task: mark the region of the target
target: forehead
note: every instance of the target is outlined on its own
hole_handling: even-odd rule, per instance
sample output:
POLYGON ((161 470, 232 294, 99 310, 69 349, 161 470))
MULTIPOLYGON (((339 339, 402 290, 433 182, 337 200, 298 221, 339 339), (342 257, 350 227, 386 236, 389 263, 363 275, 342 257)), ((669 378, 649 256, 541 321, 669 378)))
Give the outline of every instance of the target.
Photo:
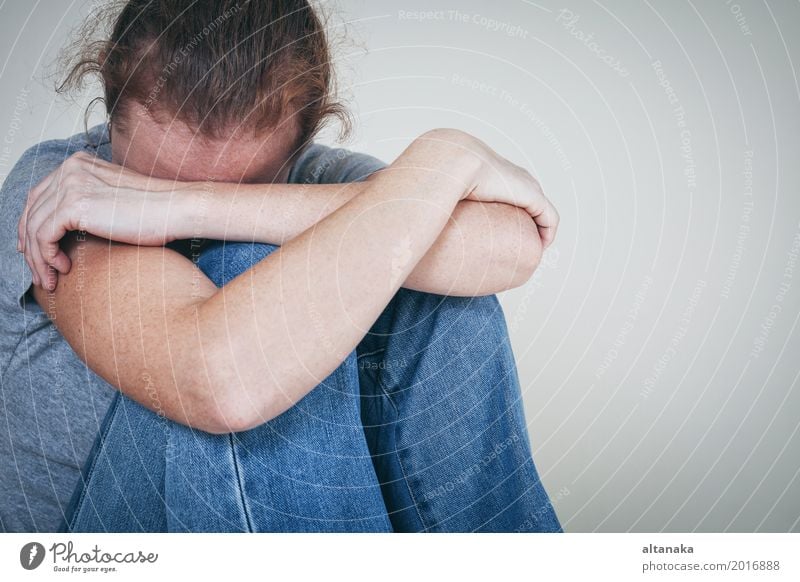
POLYGON ((258 182, 284 181, 292 158, 298 145, 299 125, 293 118, 288 118, 276 127, 256 135, 247 127, 234 128, 227 135, 215 138, 204 136, 180 121, 157 121, 138 105, 133 105, 126 114, 122 128, 112 124, 111 132, 113 161, 145 175, 183 181, 258 182))

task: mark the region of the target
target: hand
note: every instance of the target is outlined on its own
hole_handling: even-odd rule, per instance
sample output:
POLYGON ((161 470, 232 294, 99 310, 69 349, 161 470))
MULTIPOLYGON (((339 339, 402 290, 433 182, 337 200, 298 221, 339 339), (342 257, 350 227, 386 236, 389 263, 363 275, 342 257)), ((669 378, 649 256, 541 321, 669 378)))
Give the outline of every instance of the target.
POLYGON ((558 213, 552 204, 545 196, 540 184, 527 170, 512 163, 495 152, 480 140, 460 130, 446 129, 439 129, 425 134, 424 139, 442 140, 451 146, 455 146, 462 154, 476 156, 481 162, 471 187, 465 194, 465 198, 485 203, 494 202, 509 204, 524 209, 536 223, 543 248, 547 248, 554 240, 560 219, 558 213))
POLYGON ((56 288, 58 273, 67 274, 72 266, 70 260, 60 247, 59 242, 67 232, 79 230, 107 239, 136 245, 159 246, 176 239, 175 230, 169 227, 170 205, 175 186, 174 182, 144 176, 92 156, 83 151, 73 155, 29 192, 27 204, 18 224, 18 250, 23 252, 33 274, 33 282, 50 291, 56 288))

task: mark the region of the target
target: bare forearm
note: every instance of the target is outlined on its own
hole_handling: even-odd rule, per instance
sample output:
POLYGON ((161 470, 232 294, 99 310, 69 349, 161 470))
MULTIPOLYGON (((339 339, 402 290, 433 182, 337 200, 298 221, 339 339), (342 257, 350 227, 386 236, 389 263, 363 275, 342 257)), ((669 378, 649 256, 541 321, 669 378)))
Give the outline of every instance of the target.
MULTIPOLYGON (((312 215, 309 228, 220 290, 186 258, 162 245, 172 237, 172 216, 165 212, 145 213, 150 191, 140 185, 140 178, 77 154, 64 163, 75 180, 68 183, 45 181, 32 191, 33 209, 19 227, 26 259, 45 281, 42 255, 67 232, 85 224, 127 245, 92 237, 68 238, 63 257, 68 264, 79 262, 81 268, 62 270, 63 281, 48 292, 36 281, 34 294, 72 346, 94 371, 138 402, 176 421, 214 432, 249 429, 287 409, 321 381, 349 354, 401 285, 447 293, 460 284, 474 295, 498 264, 514 265, 530 237, 528 215, 533 217, 544 244, 554 237, 559 218, 531 175, 497 155, 479 140, 455 130, 434 130, 415 141, 398 160, 346 200, 325 201, 317 207, 324 215, 329 203, 339 208, 320 220, 312 215), (496 233, 510 235, 501 246, 516 252, 494 255, 496 233), (119 214, 126 218, 120 224, 108 219, 119 214), (84 188, 87 178, 97 187, 84 188), (118 182, 126 183, 120 197, 118 182)), ((175 194, 170 184, 161 192, 169 203, 175 194)), ((254 230, 258 224, 252 213, 246 213, 254 230)))
POLYGON ((341 208, 219 290, 188 259, 168 249, 117 244, 90 237, 83 241, 70 239, 64 248, 72 261, 80 261, 82 269, 71 269, 52 293, 37 285, 33 292, 78 354, 95 372, 141 404, 176 421, 216 433, 248 429, 285 411, 324 379, 352 350, 442 231, 461 196, 468 191, 473 158, 461 168, 455 163, 447 176, 430 165, 438 150, 426 148, 424 141, 409 148, 386 174, 341 208))
POLYGON ((415 143, 392 165, 359 194, 307 232, 283 245, 281 249, 230 283, 198 308, 198 324, 207 360, 220 363, 214 372, 219 382, 235 393, 229 402, 247 403, 242 407, 231 406, 226 412, 230 426, 248 427, 282 413, 330 374, 357 344, 404 281, 440 235, 460 198, 466 194, 472 160, 464 159, 462 169, 454 162, 448 175, 436 171, 435 158, 440 151, 424 140, 415 143))
MULTIPOLYGON (((242 184, 218 182, 182 183, 145 177, 113 164, 97 161, 86 155, 77 154, 63 164, 63 171, 72 181, 45 180, 31 191, 26 219, 20 221, 18 231, 19 245, 31 267, 35 281, 53 290, 57 283, 56 271, 63 275, 71 269, 70 259, 57 244, 66 232, 80 229, 100 238, 140 246, 161 246, 176 239, 205 238, 232 241, 260 242, 282 245, 312 228, 351 200, 365 193, 383 172, 374 173, 366 182, 342 184, 242 184)), ((529 200, 523 195, 504 195, 503 189, 525 191, 526 181, 512 187, 512 182, 493 185, 488 199, 462 201, 439 239, 434 243, 419 267, 413 270, 404 285, 417 290, 443 294, 471 296, 497 292, 522 284, 537 266, 542 240, 532 224, 529 200)), ((447 171, 453 160, 440 159, 438 171, 447 171)))
POLYGON ((517 207, 501 203, 481 203, 464 199, 458 205, 447 226, 434 244, 405 281, 403 287, 425 292, 453 296, 478 296, 496 293, 522 285, 529 279, 538 266, 542 253, 542 245, 535 223, 525 211, 517 207))
POLYGON ((357 182, 344 184, 242 184, 224 183, 190 184, 175 193, 175 202, 179 209, 178 238, 206 238, 220 240, 254 242, 282 245, 298 236, 337 210, 349 201, 363 192, 369 183, 357 182))
MULTIPOLYGON (((535 224, 524 210, 501 203, 483 203, 464 199, 458 205, 450 220, 439 237, 402 285, 415 290, 452 296, 476 296, 494 293, 518 286, 525 282, 535 270, 541 256, 541 244, 535 224)), ((288 184, 217 184, 205 186, 205 193, 193 188, 179 194, 179 204, 190 211, 185 212, 183 238, 193 237, 226 240, 259 242, 282 245, 312 227, 371 186, 369 181, 344 184, 304 185, 288 184)))

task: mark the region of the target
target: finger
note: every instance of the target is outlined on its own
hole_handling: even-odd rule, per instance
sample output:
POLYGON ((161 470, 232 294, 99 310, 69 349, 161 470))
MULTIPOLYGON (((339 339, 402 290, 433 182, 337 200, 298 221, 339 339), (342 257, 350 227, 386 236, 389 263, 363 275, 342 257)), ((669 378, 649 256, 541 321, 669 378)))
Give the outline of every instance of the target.
POLYGON ((41 200, 43 196, 46 197, 52 185, 56 183, 56 177, 62 170, 62 165, 51 172, 41 181, 34 188, 29 191, 25 209, 18 225, 18 251, 24 252, 25 239, 24 234, 25 226, 27 218, 30 214, 31 210, 35 208, 41 200))
POLYGON ((47 291, 54 291, 57 285, 58 277, 58 273, 52 266, 46 265, 44 270, 43 281, 42 287, 47 291))
POLYGON ((45 216, 41 211, 42 206, 41 201, 35 210, 29 205, 26 209, 24 219, 24 221, 21 221, 22 237, 21 251, 33 259, 33 255, 29 250, 29 244, 35 244, 35 235, 38 229, 37 217, 45 216))
POLYGON ((58 266, 63 266, 63 262, 59 258, 61 250, 59 244, 60 237, 56 239, 48 234, 45 238, 40 238, 39 243, 40 252, 44 261, 47 265, 61 271, 58 266))
POLYGON ((56 179, 58 173, 62 171, 63 166, 59 166, 30 191, 28 197, 25 209, 18 224, 18 251, 24 252, 27 239, 26 240, 25 233, 28 229, 28 225, 29 219, 42 202, 47 200, 55 194, 54 188, 58 183, 56 179))
POLYGON ((540 236, 542 240, 544 248, 547 248, 555 239, 559 222, 559 218, 558 214, 553 206, 549 205, 545 212, 541 215, 537 221, 537 225, 540 231, 540 236))
POLYGON ((71 260, 61 248, 57 245, 57 250, 55 255, 51 261, 51 265, 61 274, 67 274, 71 269, 71 260))
POLYGON ((65 253, 61 250, 59 242, 64 235, 53 234, 47 233, 47 235, 39 241, 40 251, 44 261, 48 266, 53 268, 62 273, 68 273, 71 264, 65 253))
POLYGON ((30 215, 31 217, 31 207, 29 203, 27 203, 20 217, 18 224, 18 251, 23 252, 25 251, 27 242, 26 235, 28 230, 30 215))
MULTIPOLYGON (((59 215, 51 210, 52 202, 48 204, 42 204, 30 217, 31 237, 35 240, 44 265, 44 270, 41 274, 46 282, 54 277, 57 281, 57 274, 51 273, 52 269, 63 272, 68 272, 70 265, 69 261, 59 246, 59 242, 66 233, 66 228, 59 220, 59 215)), ((52 286, 44 286, 51 290, 55 288, 55 279, 52 286)))
POLYGON ((533 204, 534 210, 530 213, 538 224, 548 227, 555 227, 558 223, 559 218, 554 206, 543 196, 540 196, 538 200, 533 204))
POLYGON ((537 225, 538 227, 539 234, 542 244, 543 249, 548 248, 552 243, 554 239, 554 233, 552 227, 542 227, 537 225))
POLYGON ((57 256, 59 248, 58 243, 66 233, 69 225, 64 219, 63 213, 59 211, 58 201, 54 197, 47 195, 41 199, 29 213, 28 224, 28 230, 31 240, 37 241, 43 257, 49 265, 55 266, 52 261, 57 256))
POLYGON ((38 232, 29 228, 29 233, 26 245, 26 252, 30 255, 33 265, 33 269, 36 274, 36 279, 41 286, 45 288, 48 280, 47 266, 42 256, 39 241, 37 237, 38 232))
MULTIPOLYGON (((31 272, 31 276, 33 284, 38 286, 39 282, 38 277, 33 260, 33 258, 28 250, 23 255, 26 262, 31 272)), ((28 244, 25 248, 29 249, 32 247, 28 244)))
POLYGON ((48 289, 48 280, 49 278, 47 269, 47 265, 42 256, 37 241, 33 240, 31 243, 31 254, 39 283, 43 288, 48 289))
POLYGON ((36 213, 29 209, 26 215, 25 224, 25 233, 24 252, 32 271, 35 285, 41 285, 46 281, 43 277, 43 272, 37 240, 35 238, 37 230, 36 213))
POLYGON ((58 175, 62 170, 61 165, 42 179, 36 186, 29 191, 27 201, 28 205, 31 205, 37 201, 41 194, 45 192, 55 180, 58 175))
POLYGON ((552 204, 550 204, 550 212, 552 216, 550 228, 550 242, 554 241, 557 235, 558 230, 560 223, 560 215, 552 204))

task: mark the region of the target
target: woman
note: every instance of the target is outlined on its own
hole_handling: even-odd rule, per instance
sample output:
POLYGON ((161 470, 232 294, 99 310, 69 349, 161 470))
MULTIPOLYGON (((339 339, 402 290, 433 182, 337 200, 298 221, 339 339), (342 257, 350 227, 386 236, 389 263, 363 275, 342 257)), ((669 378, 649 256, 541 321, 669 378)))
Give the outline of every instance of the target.
MULTIPOLYGON (((492 293, 524 283, 555 234, 558 217, 535 180, 476 139, 457 130, 436 129, 419 137, 388 167, 369 157, 313 144, 313 136, 327 117, 344 113, 330 95, 331 73, 323 26, 305 1, 194 2, 130 0, 117 13, 110 37, 80 59, 69 80, 94 72, 101 74, 110 122, 69 140, 42 145, 27 154, 4 186, 4 197, 17 196, 49 163, 49 173, 19 206, 18 246, 29 268, 32 297, 89 370, 117 390, 64 521, 71 531, 557 531, 561 529, 533 464, 513 358, 501 309, 492 293)), ((66 391, 81 392, 77 380, 66 391)))

